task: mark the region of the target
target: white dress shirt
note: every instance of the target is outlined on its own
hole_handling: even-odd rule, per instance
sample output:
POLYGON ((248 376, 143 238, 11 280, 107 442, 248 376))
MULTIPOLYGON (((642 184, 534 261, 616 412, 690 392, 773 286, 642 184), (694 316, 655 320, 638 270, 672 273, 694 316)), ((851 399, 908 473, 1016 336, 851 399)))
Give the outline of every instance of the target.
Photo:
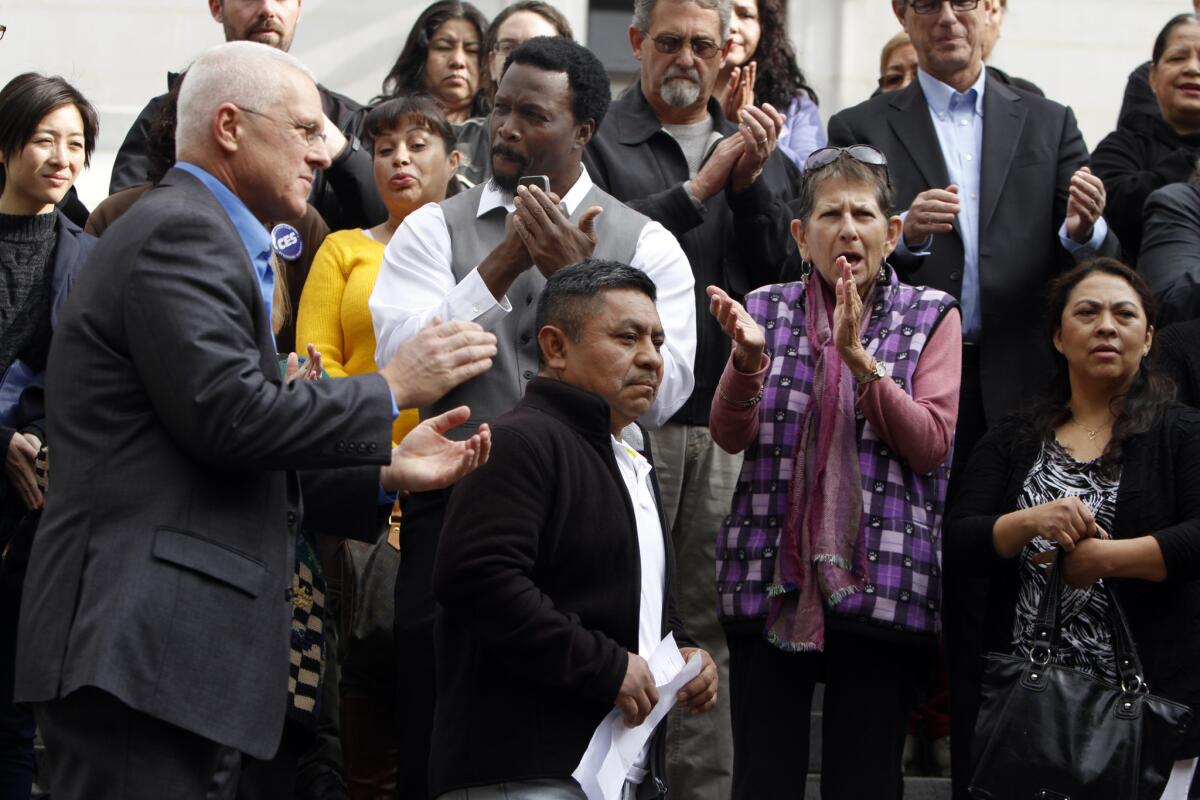
MULTIPOLYGON (((386 247, 382 265, 369 302, 377 342, 376 361, 385 366, 401 344, 416 335, 433 317, 473 321, 490 330, 513 309, 507 297, 494 298, 476 268, 457 284, 451 266, 451 240, 440 204, 430 203, 407 216, 386 247)), ((666 338, 662 351, 664 376, 655 402, 639 422, 648 427, 657 427, 666 422, 683 404, 693 391, 696 332, 694 281, 690 265, 677 240, 660 224, 651 220, 641 229, 631 266, 641 270, 656 284, 658 309, 666 338)), ((481 193, 477 217, 501 206, 511 213, 515 210, 511 197, 489 183, 481 193)), ((561 201, 571 215, 594 185, 582 164, 580 177, 561 201)))
MULTIPOLYGON (((641 570, 638 639, 638 653, 645 659, 654 651, 662 639, 666 568, 666 552, 660 514, 655 499, 650 477, 652 466, 642 455, 626 443, 613 437, 612 444, 616 461, 634 510, 639 545, 641 570)), ((650 744, 648 741, 627 777, 631 782, 640 783, 645 778, 650 744)))

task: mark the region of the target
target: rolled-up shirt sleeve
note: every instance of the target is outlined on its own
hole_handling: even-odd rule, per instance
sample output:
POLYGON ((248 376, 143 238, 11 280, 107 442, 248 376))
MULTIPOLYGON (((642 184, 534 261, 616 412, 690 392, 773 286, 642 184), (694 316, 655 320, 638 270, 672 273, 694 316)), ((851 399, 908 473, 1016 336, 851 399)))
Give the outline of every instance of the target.
POLYGON ((461 281, 456 281, 451 264, 451 241, 441 207, 433 202, 408 215, 397 230, 385 249, 380 271, 369 301, 377 344, 375 354, 378 365, 382 367, 391 359, 400 345, 414 336, 433 319, 474 321, 490 331, 512 308, 506 297, 496 299, 475 268, 461 281))

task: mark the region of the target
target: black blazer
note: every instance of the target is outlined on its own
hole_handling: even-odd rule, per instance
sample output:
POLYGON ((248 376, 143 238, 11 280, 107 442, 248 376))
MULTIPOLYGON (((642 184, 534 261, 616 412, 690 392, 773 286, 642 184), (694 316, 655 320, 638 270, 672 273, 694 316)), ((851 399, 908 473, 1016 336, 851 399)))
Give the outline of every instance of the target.
MULTIPOLYGON (((1070 178, 1078 168, 1088 163, 1088 152, 1070 109, 1048 100, 1009 88, 989 75, 984 92, 984 122, 979 229, 979 275, 982 321, 980 342, 984 407, 990 425, 1042 389, 1052 366, 1041 323, 1042 298, 1047 281, 1075 263, 1056 235, 1065 218, 1070 178)), ((830 145, 870 144, 886 154, 898 209, 907 209, 917 194, 931 188, 944 188, 950 181, 920 82, 915 81, 902 91, 882 95, 835 115, 828 124, 830 145)), ((891 262, 906 283, 931 286, 961 298, 964 247, 957 227, 951 233, 935 235, 930 256, 908 260, 893 256, 891 262)), ((1111 233, 1101 252, 1117 256, 1118 243, 1111 233)), ((1075 259, 1096 254, 1083 249, 1075 259)))
MULTIPOLYGON (((1154 535, 1162 550, 1169 577, 1162 584, 1128 579, 1109 579, 1128 617, 1151 690, 1200 710, 1200 573, 1200 453, 1200 411, 1178 405, 1168 410, 1151 430, 1130 440, 1125 446, 1112 535, 1117 539, 1154 535)), ((1002 559, 994 550, 992 530, 997 517, 1016 509, 1024 482, 1036 458, 1040 442, 1028 433, 1033 422, 1024 415, 1013 415, 988 432, 973 451, 959 493, 947 518, 944 544, 946 561, 961 572, 992 576, 985 614, 986 649, 1009 653, 1018 585, 1018 559, 1002 559)), ((1176 758, 1190 757, 1200 753, 1200 726, 1193 724, 1186 748, 1176 758)))
POLYGON ((351 465, 338 489, 345 503, 344 530, 373 526, 377 506, 378 468, 390 454, 391 404, 386 384, 378 375, 284 385, 259 285, 239 236, 219 202, 194 176, 174 169, 105 233, 66 302, 52 343, 47 376, 48 422, 53 448, 53 483, 31 553, 21 611, 15 696, 18 701, 46 702, 84 686, 101 688, 137 710, 260 759, 273 756, 282 730, 286 702, 294 542, 302 510, 295 470, 351 465))
MULTIPOLYGON (((494 445, 491 461, 456 485, 447 509, 434 572, 434 591, 439 604, 436 621, 437 701, 430 764, 432 797, 460 788, 520 780, 570 777, 598 724, 611 710, 626 671, 627 652, 637 652, 641 580, 639 544, 634 512, 612 450, 608 404, 594 394, 548 378, 534 378, 516 409, 492 422, 494 445)), ((681 646, 688 642, 670 603, 673 562, 671 541, 659 501, 667 560, 662 635, 672 630, 681 646)), ((651 792, 655 782, 648 777, 644 787, 651 792)))

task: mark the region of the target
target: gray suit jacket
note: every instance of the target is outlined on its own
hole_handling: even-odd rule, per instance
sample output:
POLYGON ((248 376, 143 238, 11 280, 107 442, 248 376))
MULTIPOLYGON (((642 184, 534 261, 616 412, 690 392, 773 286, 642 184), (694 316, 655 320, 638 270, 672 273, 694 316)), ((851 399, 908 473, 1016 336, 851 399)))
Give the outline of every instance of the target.
POLYGON ((377 375, 284 386, 259 285, 240 238, 215 197, 195 177, 176 169, 105 233, 67 301, 50 351, 47 381, 49 434, 54 444, 53 484, 35 540, 22 599, 16 693, 20 701, 48 701, 85 686, 98 687, 142 712, 258 758, 270 758, 277 748, 285 714, 294 544, 302 511, 296 470, 348 466, 339 483, 349 528, 376 511, 378 466, 390 458, 391 404, 385 382, 377 375))
MULTIPOLYGON (((1088 163, 1089 155, 1071 110, 1050 100, 1014 90, 989 76, 984 93, 984 121, 979 230, 979 274, 982 321, 981 348, 983 393, 986 416, 991 425, 1041 389, 1050 372, 1050 353, 1040 316, 1045 286, 1052 277, 1075 263, 1056 235, 1065 218, 1070 178, 1078 168, 1088 163)), ((834 116, 829 125, 830 145, 870 144, 886 154, 898 209, 907 209, 920 191, 948 186, 948 174, 921 86, 916 80, 906 89, 874 98, 834 116)), ((963 261, 962 239, 957 227, 950 233, 935 236, 930 256, 905 261, 894 256, 892 262, 905 282, 928 285, 961 298, 963 261)), ((1118 240, 1110 233, 1100 253, 1118 256, 1118 240)), ((1084 248, 1074 259, 1097 254, 1084 248)))

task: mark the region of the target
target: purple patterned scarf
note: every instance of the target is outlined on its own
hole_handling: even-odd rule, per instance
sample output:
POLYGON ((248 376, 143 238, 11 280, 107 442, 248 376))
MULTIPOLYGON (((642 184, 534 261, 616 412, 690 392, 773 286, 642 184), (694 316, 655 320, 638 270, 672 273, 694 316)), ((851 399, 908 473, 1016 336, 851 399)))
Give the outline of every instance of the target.
POLYGON ((771 599, 767 625, 767 637, 781 649, 800 651, 823 651, 825 630, 824 609, 861 590, 867 574, 866 553, 859 545, 863 501, 855 411, 855 384, 837 352, 832 329, 832 292, 818 276, 812 277, 805 292, 807 336, 814 359, 813 395, 800 424, 800 442, 795 454, 786 526, 782 532, 773 583, 768 589, 771 599))

